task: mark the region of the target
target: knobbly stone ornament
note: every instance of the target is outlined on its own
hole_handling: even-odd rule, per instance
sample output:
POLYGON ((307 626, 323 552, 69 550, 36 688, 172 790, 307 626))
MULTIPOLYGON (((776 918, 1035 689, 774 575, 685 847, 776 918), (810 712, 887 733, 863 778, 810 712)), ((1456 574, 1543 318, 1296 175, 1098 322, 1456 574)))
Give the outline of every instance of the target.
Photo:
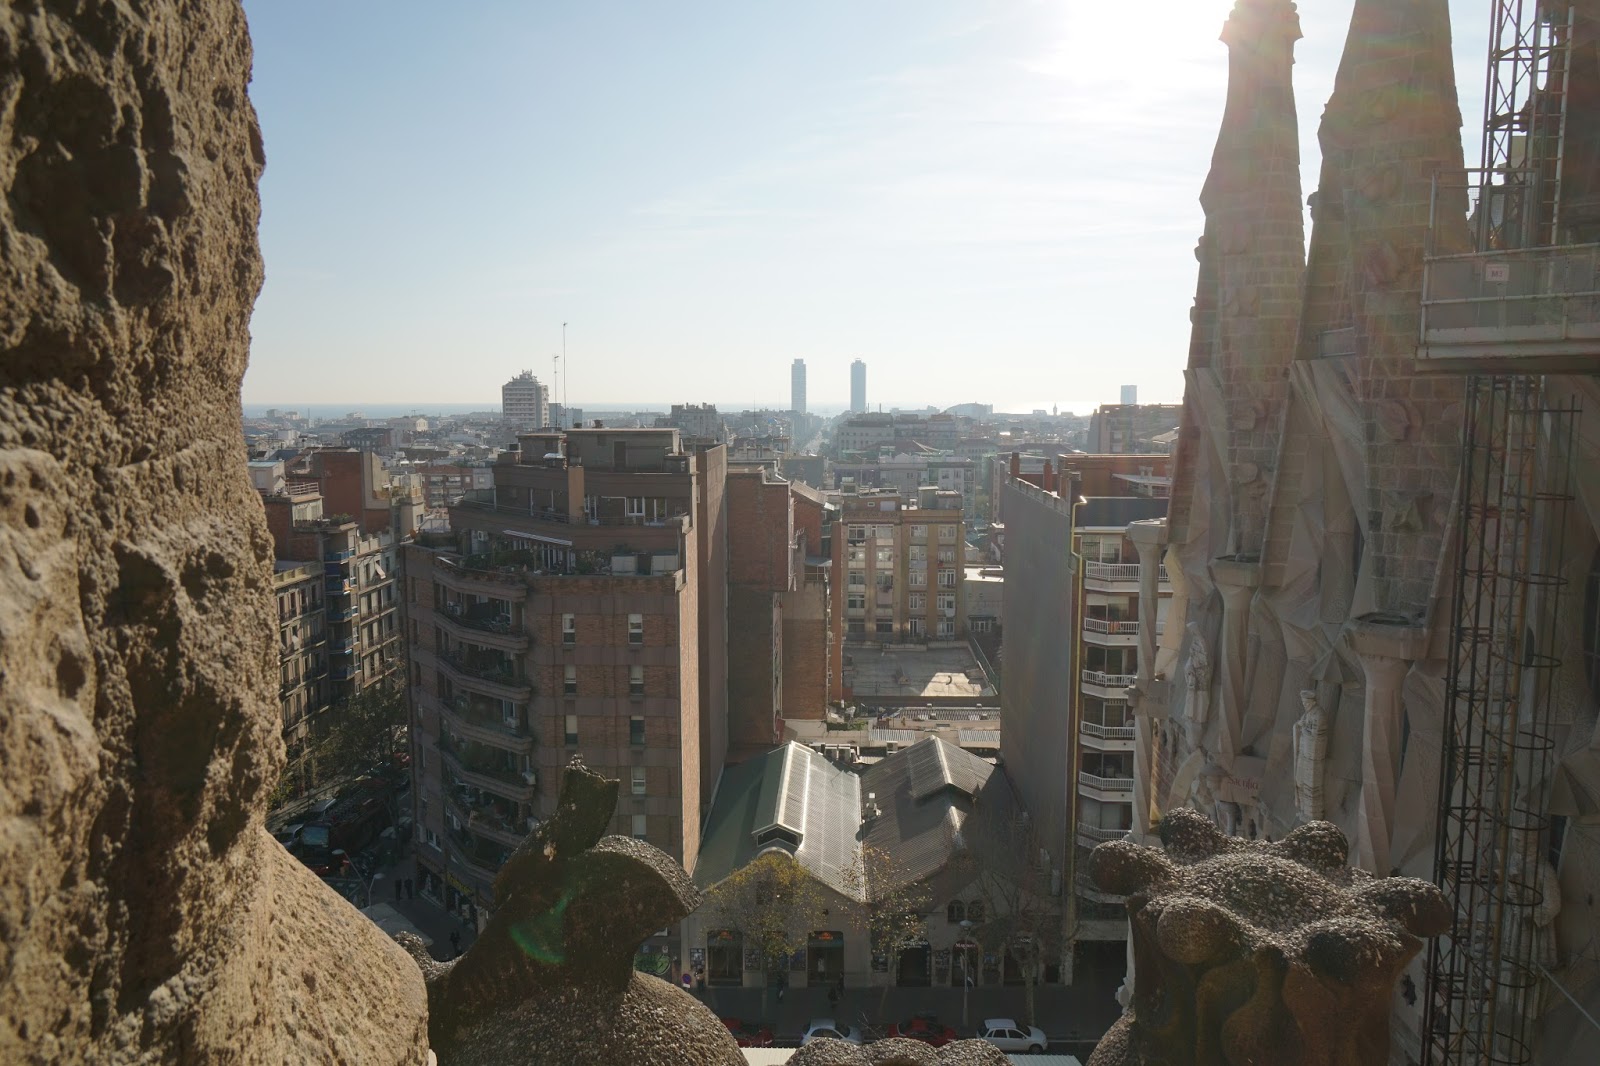
POLYGON ((743 1058, 727 1028, 704 1006, 685 991, 633 968, 636 946, 657 930, 677 922, 699 905, 698 893, 681 867, 662 851, 635 839, 602 835, 617 806, 618 782, 600 777, 574 758, 564 777, 557 811, 519 846, 495 878, 495 914, 469 951, 445 964, 432 960, 417 937, 402 933, 400 941, 422 969, 428 991, 430 1042, 441 1066, 614 1066, 742 1066, 743 1058))
POLYGON ((1451 925, 1449 905, 1435 885, 1411 878, 1377 878, 1345 865, 1349 842, 1336 825, 1322 820, 1302 825, 1276 844, 1229 838, 1199 812, 1178 808, 1164 817, 1159 829, 1164 851, 1117 840, 1099 845, 1090 857, 1090 874, 1099 890, 1127 897, 1136 968, 1135 992, 1127 1011, 1100 1042, 1088 1066, 1145 1066, 1156 1063, 1189 1063, 1195 1066, 1307 1066, 1324 1063, 1387 1063, 1391 995, 1404 965, 1420 951, 1423 937, 1440 935, 1451 925))
POLYGON ((816 1040, 799 1050, 789 1059, 788 1066, 1007 1066, 1010 1060, 990 1044, 977 1040, 955 1041, 937 1050, 915 1039, 891 1038, 860 1047, 833 1038, 816 1040))

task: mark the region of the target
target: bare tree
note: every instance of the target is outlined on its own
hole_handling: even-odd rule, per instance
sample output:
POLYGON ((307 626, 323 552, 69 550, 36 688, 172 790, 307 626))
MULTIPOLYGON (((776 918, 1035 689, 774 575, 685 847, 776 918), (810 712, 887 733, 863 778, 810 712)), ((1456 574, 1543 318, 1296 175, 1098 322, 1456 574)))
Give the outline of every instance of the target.
MULTIPOLYGON (((933 905, 933 892, 926 882, 912 879, 900 861, 884 849, 864 843, 845 878, 847 888, 864 900, 866 924, 873 953, 887 955, 892 969, 902 950, 926 941, 928 934, 928 914, 933 905)), ((886 985, 878 1008, 882 1012, 890 986, 886 985)))
POLYGON ((1036 990, 1042 962, 1063 945, 1062 908, 1050 862, 1046 860, 1044 842, 1033 823, 1023 814, 987 808, 970 816, 960 832, 962 842, 951 865, 958 880, 967 880, 983 907, 982 919, 973 921, 972 935, 985 950, 1013 957, 1022 971, 1028 1025, 1036 1025, 1036 990))

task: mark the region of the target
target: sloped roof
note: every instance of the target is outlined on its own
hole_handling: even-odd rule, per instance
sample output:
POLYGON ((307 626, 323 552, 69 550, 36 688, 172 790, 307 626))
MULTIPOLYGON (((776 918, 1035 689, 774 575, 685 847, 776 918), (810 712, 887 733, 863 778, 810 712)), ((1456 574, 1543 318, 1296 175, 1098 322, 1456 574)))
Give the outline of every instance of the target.
POLYGON ((968 818, 979 804, 1002 813, 1009 811, 1013 803, 1007 778, 989 763, 933 735, 871 767, 863 775, 862 792, 873 794, 880 813, 865 828, 865 841, 871 847, 892 857, 896 876, 903 883, 915 882, 939 872, 965 843, 960 835, 968 818))
POLYGON ((793 742, 725 770, 706 826, 693 879, 702 890, 710 888, 772 846, 789 851, 815 878, 842 894, 859 898, 861 879, 851 871, 859 868, 860 780, 803 745, 793 742))

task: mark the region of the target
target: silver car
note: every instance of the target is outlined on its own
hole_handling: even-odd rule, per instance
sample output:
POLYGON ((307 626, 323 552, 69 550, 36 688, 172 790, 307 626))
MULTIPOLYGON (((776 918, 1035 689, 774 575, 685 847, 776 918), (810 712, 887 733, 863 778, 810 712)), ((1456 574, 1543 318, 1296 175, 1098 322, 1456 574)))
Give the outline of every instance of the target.
POLYGON ((802 1047, 815 1039, 830 1038, 858 1045, 863 1042, 859 1031, 848 1025, 838 1024, 831 1018, 818 1018, 812 1020, 801 1039, 802 1047))
POLYGON ((1042 1054, 1048 1045, 1048 1041, 1043 1031, 1036 1027, 1021 1026, 1015 1020, 1007 1018, 986 1019, 978 1031, 978 1038, 993 1045, 1000 1051, 1042 1054))

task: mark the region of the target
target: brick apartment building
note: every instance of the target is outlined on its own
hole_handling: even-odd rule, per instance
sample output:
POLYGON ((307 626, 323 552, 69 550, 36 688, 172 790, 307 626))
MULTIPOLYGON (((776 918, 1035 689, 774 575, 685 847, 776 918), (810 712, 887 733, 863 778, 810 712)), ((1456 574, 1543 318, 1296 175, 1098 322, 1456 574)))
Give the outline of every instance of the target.
POLYGON ((844 576, 834 587, 836 616, 845 619, 845 641, 912 642, 959 639, 967 634, 964 586, 965 526, 961 495, 926 486, 913 494, 871 492, 842 496, 839 523, 845 527, 845 536, 832 538, 835 572, 844 576))
POLYGON ((650 841, 692 870, 698 856, 700 824, 727 750, 726 522, 724 449, 685 453, 677 429, 605 429, 519 434, 519 446, 494 465, 494 490, 452 506, 448 541, 407 548, 407 585, 419 866, 443 886, 450 905, 492 908, 494 873, 522 837, 554 808, 561 770, 573 755, 623 783, 611 831, 650 841))
POLYGON ((782 740, 784 719, 824 719, 838 665, 840 635, 833 623, 830 554, 833 512, 815 491, 780 477, 773 463, 731 464, 727 473, 729 662, 730 751, 733 760, 764 753, 782 740))

